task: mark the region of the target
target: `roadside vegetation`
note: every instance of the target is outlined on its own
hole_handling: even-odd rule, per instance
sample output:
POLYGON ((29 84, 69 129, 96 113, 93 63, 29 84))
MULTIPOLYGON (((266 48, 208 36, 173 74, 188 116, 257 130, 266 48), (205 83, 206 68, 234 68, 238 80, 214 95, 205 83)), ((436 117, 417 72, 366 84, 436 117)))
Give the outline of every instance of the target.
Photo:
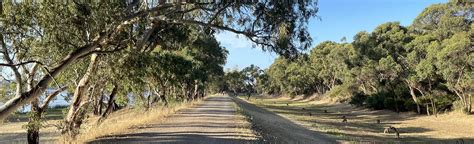
POLYGON ((339 42, 327 41, 319 44, 307 53, 293 59, 289 59, 282 57, 277 58, 268 69, 261 69, 252 65, 241 70, 229 70, 223 78, 226 82, 217 83, 229 92, 249 95, 253 93, 268 95, 285 95, 293 97, 300 95, 308 96, 317 95, 324 98, 377 110, 387 109, 397 112, 413 111, 425 115, 436 115, 447 112, 456 111, 471 115, 474 98, 472 98, 474 85, 473 58, 474 32, 473 13, 474 4, 451 1, 447 3, 430 5, 408 26, 403 26, 396 22, 388 22, 380 25, 371 32, 362 31, 355 35, 352 42, 347 42, 345 37, 339 42))
POLYGON ((268 69, 261 69, 253 65, 240 69, 230 69, 221 77, 222 81, 212 82, 214 86, 227 92, 231 95, 237 95, 242 99, 281 115, 311 129, 331 136, 339 141, 392 142, 461 142, 474 140, 472 123, 474 119, 472 114, 474 82, 473 62, 474 38, 474 4, 454 0, 447 3, 435 4, 424 9, 410 25, 404 26, 397 22, 388 22, 380 25, 370 32, 363 31, 353 36, 353 41, 349 42, 343 37, 340 42, 326 41, 317 45, 307 53, 291 59, 282 57, 278 57, 268 69))

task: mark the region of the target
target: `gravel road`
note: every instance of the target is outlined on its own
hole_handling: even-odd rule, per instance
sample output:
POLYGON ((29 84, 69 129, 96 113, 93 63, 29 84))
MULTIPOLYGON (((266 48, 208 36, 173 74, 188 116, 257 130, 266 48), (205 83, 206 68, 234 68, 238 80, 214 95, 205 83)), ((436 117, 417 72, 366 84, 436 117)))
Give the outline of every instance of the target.
POLYGON ((235 105, 229 96, 214 96, 207 98, 197 105, 186 109, 181 110, 161 122, 132 130, 132 133, 101 138, 90 143, 186 143, 225 144, 230 144, 234 143, 238 144, 247 143, 255 143, 256 138, 250 130, 243 129, 240 125, 247 122, 238 113, 235 105))
POLYGON ((274 113, 259 107, 237 98, 233 98, 234 100, 246 114, 252 117, 252 122, 258 130, 263 137, 265 143, 276 143, 280 144, 295 143, 307 144, 312 143, 338 143, 334 140, 333 140, 326 136, 314 131, 312 131, 299 125, 294 123, 287 119, 274 113))

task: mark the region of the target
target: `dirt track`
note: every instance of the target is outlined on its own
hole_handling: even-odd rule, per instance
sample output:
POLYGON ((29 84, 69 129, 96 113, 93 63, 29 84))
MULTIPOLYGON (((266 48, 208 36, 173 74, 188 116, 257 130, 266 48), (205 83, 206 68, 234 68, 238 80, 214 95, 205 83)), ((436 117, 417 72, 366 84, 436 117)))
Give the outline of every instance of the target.
POLYGON ((90 143, 173 143, 225 143, 255 143, 256 138, 250 130, 246 130, 241 127, 242 123, 246 123, 245 119, 238 115, 236 108, 230 97, 226 96, 217 96, 208 98, 196 106, 178 111, 177 113, 169 117, 165 120, 161 122, 132 130, 133 133, 102 138, 90 143))
POLYGON ((182 110, 167 118, 165 121, 132 130, 133 132, 127 134, 105 137, 90 143, 184 143, 217 143, 221 144, 236 143, 329 143, 337 143, 326 136, 307 129, 294 123, 289 120, 274 113, 246 102, 237 98, 233 98, 226 96, 207 97, 201 104, 196 106, 182 110), (246 123, 245 119, 240 118, 233 101, 237 103, 244 112, 252 118, 252 122, 263 138, 258 139, 249 129, 238 128, 242 123, 246 123))
POLYGON ((312 143, 338 143, 334 140, 333 140, 326 136, 321 134, 314 131, 309 130, 299 125, 298 125, 287 119, 274 113, 246 102, 242 100, 237 98, 233 98, 236 103, 241 107, 246 114, 252 117, 252 121, 259 131, 263 137, 266 143, 299 143, 303 144, 312 143))

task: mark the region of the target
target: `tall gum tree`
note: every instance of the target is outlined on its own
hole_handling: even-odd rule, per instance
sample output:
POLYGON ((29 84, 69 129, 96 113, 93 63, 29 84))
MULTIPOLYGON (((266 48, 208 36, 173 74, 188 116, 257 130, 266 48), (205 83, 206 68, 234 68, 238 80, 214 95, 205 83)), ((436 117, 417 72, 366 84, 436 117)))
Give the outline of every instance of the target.
MULTIPOLYGON (((211 28, 217 30, 222 30, 244 35, 264 50, 272 51, 287 57, 298 55, 299 50, 303 50, 309 47, 311 40, 306 26, 309 19, 317 13, 316 2, 304 1, 283 1, 267 0, 254 3, 228 2, 216 3, 165 3, 165 1, 157 1, 154 3, 148 3, 145 1, 135 1, 132 3, 121 3, 125 7, 109 7, 117 11, 115 15, 120 16, 113 19, 109 19, 111 22, 101 26, 94 27, 95 31, 87 32, 89 42, 78 44, 63 57, 49 67, 49 74, 42 76, 32 89, 21 93, 8 101, 0 107, 0 119, 4 119, 11 113, 20 107, 40 96, 48 87, 55 77, 82 58, 95 53, 102 53, 119 51, 111 46, 97 50, 100 46, 109 45, 124 39, 120 34, 125 30, 135 26, 138 21, 143 21, 147 24, 156 23, 170 24, 193 25, 211 28), (133 7, 141 7, 134 9, 133 7)), ((94 17, 94 21, 100 21, 102 17, 94 17)), ((140 37, 148 36, 145 31, 140 37)), ((8 13, 12 11, 3 11, 3 13, 8 13)), ((69 5, 77 5, 77 3, 71 4, 69 5)), ((18 3, 21 5, 26 3, 18 3)), ((72 20, 74 17, 68 18, 72 20)), ((56 21, 52 19, 49 21, 56 21)))

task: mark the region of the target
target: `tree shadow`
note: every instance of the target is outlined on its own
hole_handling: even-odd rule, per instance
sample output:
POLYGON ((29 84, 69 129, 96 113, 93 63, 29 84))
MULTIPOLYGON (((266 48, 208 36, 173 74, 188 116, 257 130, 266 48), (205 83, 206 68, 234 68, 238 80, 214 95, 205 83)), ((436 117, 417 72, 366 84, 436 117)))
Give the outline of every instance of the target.
POLYGON ((289 120, 279 115, 244 101, 238 98, 232 98, 237 103, 247 116, 249 116, 255 129, 262 135, 264 142, 269 143, 332 143, 337 143, 329 137, 320 133, 307 129, 301 126, 296 124, 289 120))
POLYGON ((243 137, 235 133, 221 132, 211 132, 213 133, 208 132, 204 133, 200 132, 175 132, 171 133, 167 132, 168 133, 154 132, 142 132, 144 133, 127 134, 121 135, 117 135, 113 137, 103 137, 93 141, 87 143, 95 144, 106 143, 167 143, 188 143, 192 144, 197 143, 197 144, 206 143, 219 143, 234 144, 238 144, 255 143, 255 140, 237 139, 231 137, 243 137))
MULTIPOLYGON (((399 143, 411 142, 420 143, 454 143, 458 142, 461 143, 460 138, 447 139, 437 138, 432 138, 418 134, 430 132, 434 130, 420 127, 397 127, 402 138, 398 140, 394 134, 384 134, 383 132, 386 127, 401 124, 403 121, 417 118, 417 114, 411 113, 395 114, 395 112, 384 110, 370 110, 363 108, 345 104, 334 104, 328 105, 324 104, 304 102, 300 100, 282 99, 272 100, 271 98, 251 101, 273 112, 294 118, 317 129, 317 131, 331 135, 336 139, 350 141, 376 143, 384 143, 388 142, 399 143), (343 115, 347 119, 347 123, 342 122, 343 115), (374 135, 367 135, 366 132, 374 133, 374 135)), ((472 137, 463 138, 464 143, 474 143, 472 137)))
POLYGON ((210 97, 203 100, 203 102, 192 107, 180 110, 168 117, 162 122, 154 123, 131 128, 139 132, 101 137, 96 140, 91 141, 88 143, 232 143, 255 143, 255 137, 251 135, 244 135, 236 129, 240 126, 232 122, 236 119, 236 110, 232 108, 232 101, 227 97, 210 97))

